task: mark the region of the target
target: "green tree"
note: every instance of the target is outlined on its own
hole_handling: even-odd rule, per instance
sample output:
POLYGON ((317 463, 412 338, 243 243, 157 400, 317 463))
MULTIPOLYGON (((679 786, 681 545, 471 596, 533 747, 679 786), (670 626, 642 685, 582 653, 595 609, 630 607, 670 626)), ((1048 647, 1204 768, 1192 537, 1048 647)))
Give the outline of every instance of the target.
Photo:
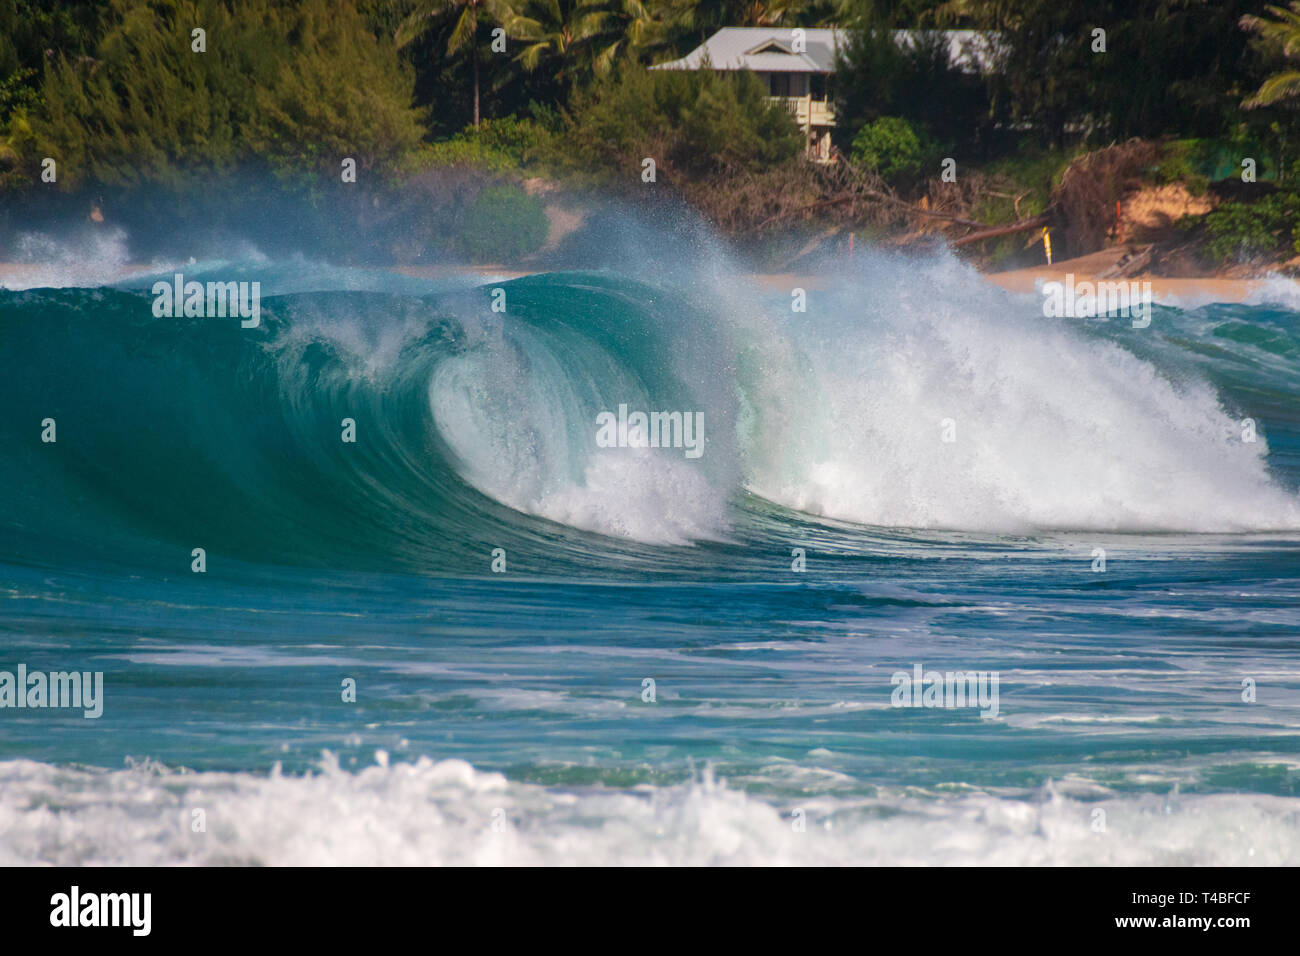
POLYGON ((756 27, 810 25, 822 25, 832 22, 844 22, 840 14, 844 6, 842 0, 820 3, 809 0, 664 0, 668 10, 668 17, 675 26, 690 37, 693 45, 700 43, 717 30, 726 27, 756 27))
POLYGON ((861 11, 856 26, 848 31, 847 43, 840 49, 833 86, 837 117, 837 139, 843 148, 854 142, 859 130, 885 116, 904 118, 914 130, 925 132, 928 139, 955 153, 986 158, 995 147, 1002 117, 996 111, 996 104, 990 99, 987 79, 952 62, 948 39, 938 32, 923 32, 907 45, 900 45, 895 36, 896 21, 873 11, 861 11))
POLYGON ((948 8, 965 23, 997 35, 996 69, 989 74, 989 98, 993 111, 1030 130, 1041 140, 1058 146, 1071 136, 1100 141, 1138 136, 1151 138, 1167 134, 1201 137, 1219 136, 1237 120, 1241 88, 1251 74, 1254 59, 1245 33, 1237 27, 1241 17, 1259 8, 1259 0, 1024 0, 967 0, 948 8))
POLYGON ((585 38, 591 45, 591 63, 593 73, 599 77, 607 76, 619 57, 634 56, 639 57, 664 45, 669 33, 666 6, 642 0, 582 0, 582 5, 589 11, 585 38))
POLYGON ((558 80, 571 79, 578 60, 578 53, 591 33, 593 14, 585 0, 523 0, 522 4, 505 15, 505 26, 510 37, 523 42, 525 46, 514 58, 525 70, 531 72, 545 65, 558 80))
MULTIPOLYGON (((1276 6, 1267 7, 1274 19, 1251 15, 1244 15, 1240 21, 1242 28, 1255 33, 1265 41, 1278 47, 1287 59, 1300 59, 1300 2, 1291 2, 1288 9, 1276 6)), ((1292 69, 1272 74, 1250 98, 1244 101, 1243 106, 1251 109, 1270 105, 1300 96, 1300 70, 1292 69)))
POLYGON ((639 0, 525 0, 506 15, 505 22, 509 36, 526 44, 514 58, 529 73, 544 67, 558 79, 574 83, 606 76, 620 59, 640 56, 663 45, 669 29, 662 8, 639 0))
POLYGON ((653 157, 668 174, 710 175, 733 170, 758 171, 795 160, 804 151, 804 136, 787 110, 768 102, 766 88, 751 72, 729 74, 713 71, 649 71, 635 64, 625 64, 609 80, 576 92, 561 152, 573 163, 578 156, 583 166, 624 178, 640 170, 643 157, 653 157))
POLYGON ((432 21, 455 14, 456 21, 446 48, 449 56, 468 48, 472 69, 473 95, 473 126, 478 127, 480 120, 480 84, 477 39, 478 28, 481 20, 501 21, 507 16, 505 3, 500 0, 422 0, 416 10, 409 15, 396 32, 396 41, 399 48, 407 46, 430 27, 432 21))
POLYGON ((300 170, 324 167, 337 170, 342 157, 352 156, 362 169, 389 168, 422 138, 420 116, 410 108, 412 72, 399 63, 392 41, 368 32, 354 6, 346 0, 305 0, 278 13, 279 29, 295 42, 295 53, 262 79, 254 93, 256 108, 242 126, 247 147, 279 169, 300 170))
POLYGON ((94 49, 113 13, 113 5, 94 2, 60 2, 54 5, 46 0, 0 0, 0 123, 5 122, 14 111, 33 109, 40 100, 39 91, 46 64, 51 56, 60 55, 72 60, 88 56, 94 49))
POLYGON ((391 43, 374 39, 349 0, 243 0, 237 16, 220 0, 113 0, 112 26, 96 46, 93 59, 58 57, 42 83, 43 103, 31 122, 37 152, 60 161, 60 185, 66 188, 86 180, 106 184, 179 183, 193 170, 224 170, 254 158, 282 170, 304 170, 328 158, 334 169, 342 156, 353 156, 363 168, 388 161, 419 140, 419 116, 410 107, 410 79, 391 43), (199 23, 207 32, 206 53, 193 52, 190 32, 199 23))
POLYGON ((61 185, 68 187, 86 179, 109 184, 174 181, 186 169, 202 166, 227 167, 237 155, 235 129, 252 114, 253 89, 233 83, 233 77, 247 77, 253 65, 243 43, 214 43, 205 55, 191 53, 190 25, 203 22, 212 37, 238 35, 239 26, 221 3, 179 2, 157 10, 146 3, 114 0, 113 26, 97 45, 93 59, 59 57, 50 68, 42 88, 43 106, 31 123, 41 152, 59 161, 61 185))

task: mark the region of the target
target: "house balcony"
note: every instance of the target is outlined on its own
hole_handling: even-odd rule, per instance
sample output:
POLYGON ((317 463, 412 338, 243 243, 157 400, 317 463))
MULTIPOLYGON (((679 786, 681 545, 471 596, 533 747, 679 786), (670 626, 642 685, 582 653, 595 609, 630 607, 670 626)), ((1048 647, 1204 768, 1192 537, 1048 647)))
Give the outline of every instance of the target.
POLYGON ((768 96, 768 101, 775 105, 782 105, 789 109, 799 126, 806 131, 812 126, 835 126, 834 109, 829 100, 815 100, 810 96, 795 97, 783 96, 768 96))
POLYGON ((815 100, 808 96, 798 97, 768 96, 768 100, 770 104, 784 106, 789 110, 806 137, 808 158, 819 163, 827 163, 833 161, 833 157, 829 127, 835 126, 833 107, 828 100, 815 100))

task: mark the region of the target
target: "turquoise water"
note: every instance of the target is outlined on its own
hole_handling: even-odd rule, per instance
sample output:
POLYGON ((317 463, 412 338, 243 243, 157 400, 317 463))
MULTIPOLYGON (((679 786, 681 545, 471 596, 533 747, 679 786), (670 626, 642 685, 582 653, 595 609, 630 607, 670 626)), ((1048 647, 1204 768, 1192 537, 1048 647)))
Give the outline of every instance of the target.
POLYGON ((58 710, 0 710, 0 862, 472 862, 1297 863, 1300 854, 1300 322, 1281 283, 1277 303, 1157 306, 1151 325, 1043 318, 1039 300, 1002 293, 954 260, 870 257, 828 268, 807 288, 807 312, 792 312, 790 290, 753 288, 704 258, 695 266, 556 273, 512 281, 432 281, 258 259, 177 267, 187 278, 261 281, 261 326, 224 318, 153 318, 152 275, 1 293, 0 669, 103 671, 103 717, 58 710), (704 449, 600 447, 597 416, 618 407, 702 414, 704 449), (893 707, 892 674, 922 670, 997 672, 997 716, 969 707, 893 707), (57 422, 57 442, 41 441, 45 418, 57 422))

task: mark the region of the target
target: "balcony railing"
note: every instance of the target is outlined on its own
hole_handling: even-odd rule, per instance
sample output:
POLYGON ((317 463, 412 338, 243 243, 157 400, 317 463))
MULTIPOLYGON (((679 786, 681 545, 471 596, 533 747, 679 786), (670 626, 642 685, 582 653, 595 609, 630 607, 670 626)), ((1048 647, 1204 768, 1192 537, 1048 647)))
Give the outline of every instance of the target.
POLYGON ((800 126, 806 128, 811 125, 822 126, 835 125, 834 112, 829 100, 814 100, 809 96, 796 97, 768 96, 768 101, 775 105, 782 105, 788 108, 800 126))

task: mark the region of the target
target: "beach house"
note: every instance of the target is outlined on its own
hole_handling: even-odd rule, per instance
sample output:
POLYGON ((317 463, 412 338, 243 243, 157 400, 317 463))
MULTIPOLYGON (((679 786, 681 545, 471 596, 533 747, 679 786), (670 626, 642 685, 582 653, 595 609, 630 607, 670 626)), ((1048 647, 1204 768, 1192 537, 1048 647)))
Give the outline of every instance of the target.
MULTIPOLYGON (((721 29, 684 57, 651 67, 657 70, 751 70, 767 87, 771 101, 788 106, 806 137, 809 158, 826 163, 833 158, 831 134, 835 121, 830 85, 836 62, 836 51, 848 40, 844 31, 832 28, 746 28, 730 27, 721 29)), ((922 35, 941 34, 949 49, 949 62, 963 70, 986 70, 991 59, 989 42, 983 35, 971 30, 926 31, 896 30, 893 41, 903 50, 915 44, 922 35)))
POLYGON ((751 70, 767 86, 770 98, 789 107, 807 138, 809 157, 826 162, 831 156, 830 130, 834 125, 833 109, 828 93, 828 81, 834 69, 836 44, 843 41, 843 33, 834 29, 744 28, 722 28, 685 57, 651 67, 659 70, 678 69, 751 70))

